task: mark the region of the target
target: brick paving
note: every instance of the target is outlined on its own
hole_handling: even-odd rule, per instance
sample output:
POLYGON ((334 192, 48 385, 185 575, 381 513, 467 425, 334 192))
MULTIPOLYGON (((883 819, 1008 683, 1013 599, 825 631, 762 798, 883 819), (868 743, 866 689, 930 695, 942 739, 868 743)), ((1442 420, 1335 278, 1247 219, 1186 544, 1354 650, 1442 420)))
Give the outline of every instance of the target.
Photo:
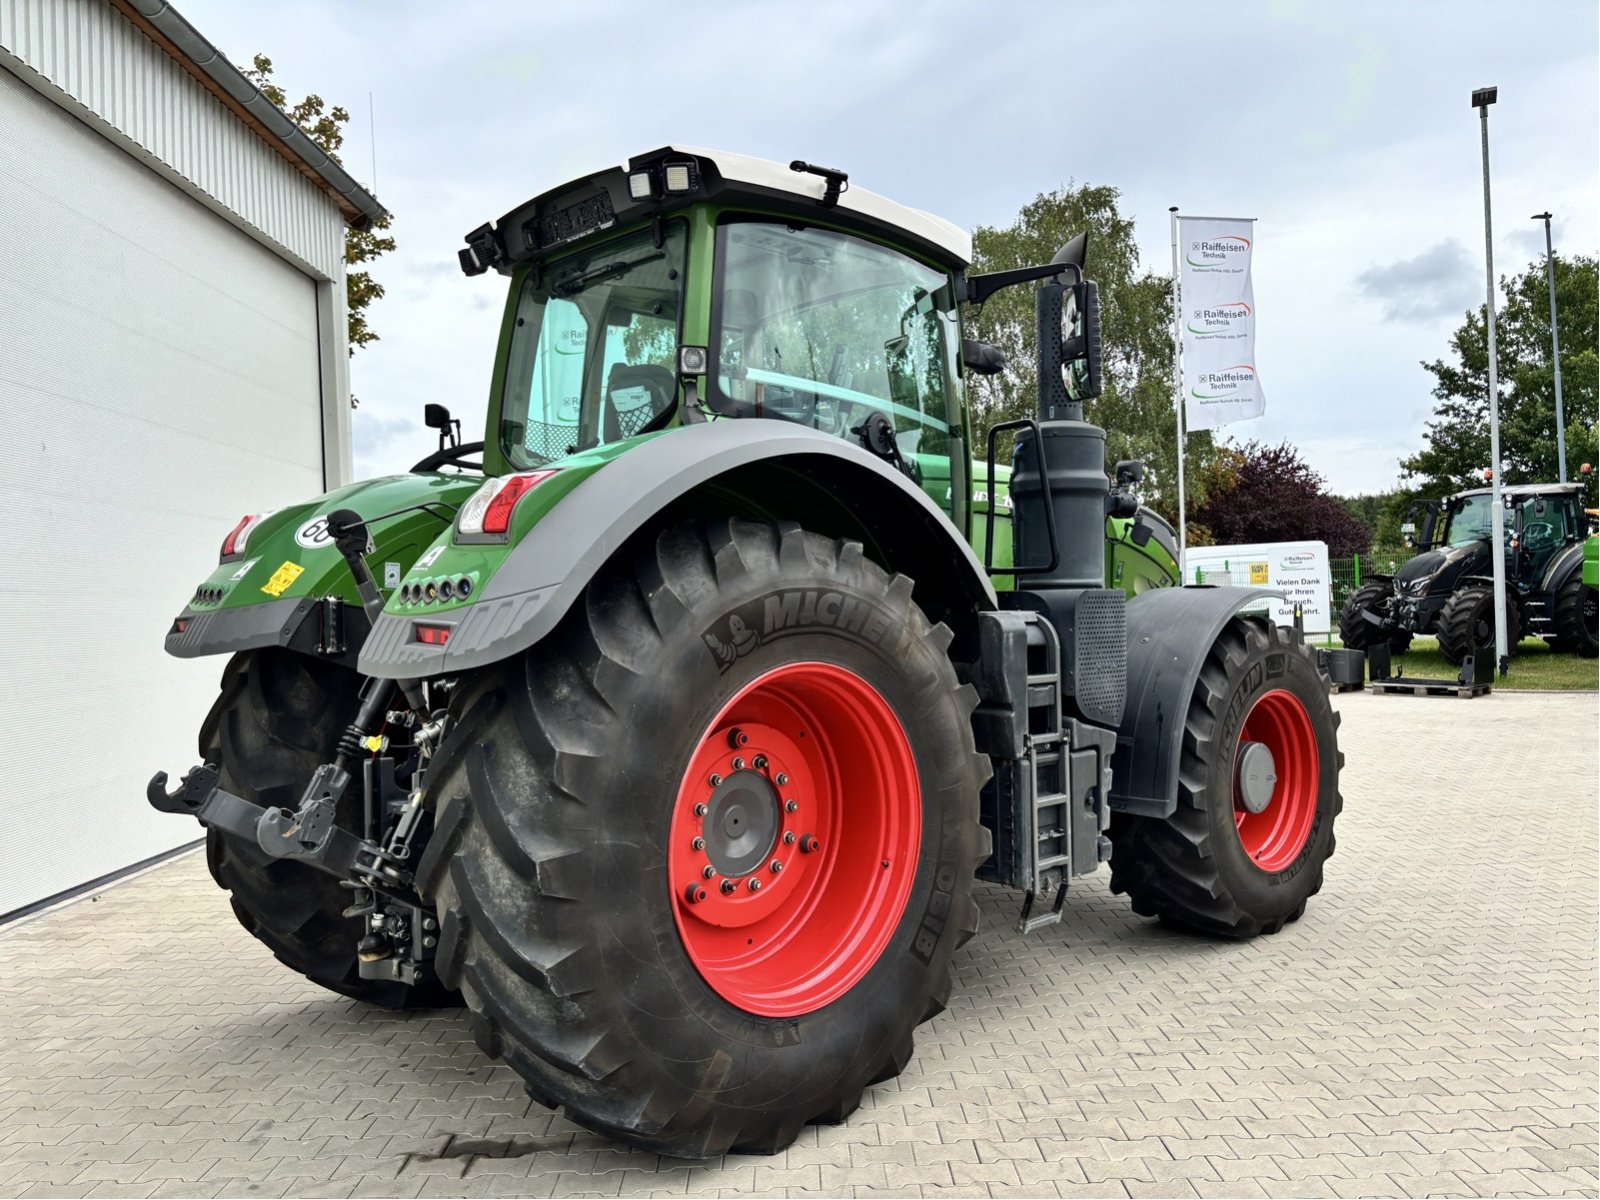
POLYGON ((360 1007, 288 975, 237 925, 195 854, 0 933, 0 1194, 27 1196, 949 1195, 1248 1196, 1597 1194, 1597 697, 1499 693, 1486 700, 1340 696, 1347 761, 1339 850, 1305 919, 1278 936, 1236 946, 1183 935, 1133 917, 1100 876, 1075 883, 1064 924, 1024 939, 1012 932, 1014 897, 983 890, 984 930, 962 953, 952 1006, 924 1029, 908 1072, 875 1090, 845 1126, 810 1129, 784 1154, 688 1164, 608 1144, 529 1102, 512 1073, 481 1058, 459 1013, 392 1014, 360 1007))

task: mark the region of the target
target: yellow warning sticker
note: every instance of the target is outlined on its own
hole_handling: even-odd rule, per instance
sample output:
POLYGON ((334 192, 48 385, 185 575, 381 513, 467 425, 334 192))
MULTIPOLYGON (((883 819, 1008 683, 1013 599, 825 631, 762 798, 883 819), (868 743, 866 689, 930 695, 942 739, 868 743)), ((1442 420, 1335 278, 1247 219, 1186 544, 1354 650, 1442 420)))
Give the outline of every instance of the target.
POLYGON ((291 561, 285 561, 275 571, 261 590, 265 593, 274 597, 280 597, 305 570, 302 566, 291 561))
POLYGON ((1263 561, 1249 563, 1249 581, 1251 585, 1265 585, 1269 582, 1268 563, 1263 561))

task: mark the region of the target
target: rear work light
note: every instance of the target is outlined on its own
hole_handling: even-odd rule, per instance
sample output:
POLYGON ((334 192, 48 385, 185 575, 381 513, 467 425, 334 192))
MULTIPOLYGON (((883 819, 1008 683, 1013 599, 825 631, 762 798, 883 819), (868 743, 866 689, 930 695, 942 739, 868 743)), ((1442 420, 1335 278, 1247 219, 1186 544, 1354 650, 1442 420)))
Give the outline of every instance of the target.
POLYGON ((244 555, 249 537, 253 529, 271 513, 245 515, 228 534, 223 542, 220 556, 223 561, 244 555))
POLYGON ((502 540, 506 538, 513 510, 522 497, 538 484, 557 473, 554 469, 525 472, 488 479, 461 508, 456 521, 456 534, 471 539, 485 538, 502 540))

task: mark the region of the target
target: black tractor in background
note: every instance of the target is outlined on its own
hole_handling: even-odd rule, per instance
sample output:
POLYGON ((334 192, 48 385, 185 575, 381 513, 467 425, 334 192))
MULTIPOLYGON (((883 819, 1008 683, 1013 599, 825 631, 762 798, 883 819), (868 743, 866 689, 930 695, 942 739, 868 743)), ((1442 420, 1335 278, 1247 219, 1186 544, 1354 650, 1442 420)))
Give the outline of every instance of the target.
MULTIPOLYGON (((1375 575, 1350 594, 1340 613, 1340 635, 1346 647, 1363 650, 1387 640, 1393 653, 1404 653, 1415 635, 1436 635, 1442 656, 1455 665, 1471 654, 1493 653, 1496 639, 1492 573, 1492 490, 1483 487, 1415 505, 1404 527, 1408 544, 1420 550, 1392 575, 1375 575)), ((1583 544, 1590 523, 1582 507, 1583 483, 1504 486, 1508 643, 1513 648, 1522 637, 1540 636, 1557 652, 1596 657, 1596 589, 1582 581, 1583 544)))

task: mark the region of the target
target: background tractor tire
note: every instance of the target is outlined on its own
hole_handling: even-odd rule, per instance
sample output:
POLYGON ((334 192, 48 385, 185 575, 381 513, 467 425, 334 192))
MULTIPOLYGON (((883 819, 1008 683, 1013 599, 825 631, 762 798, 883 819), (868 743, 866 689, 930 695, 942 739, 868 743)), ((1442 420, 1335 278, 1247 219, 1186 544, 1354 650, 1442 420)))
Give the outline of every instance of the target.
POLYGON ((440 973, 466 997, 480 1047, 517 1069, 532 1096, 594 1132, 685 1159, 783 1150, 809 1122, 844 1121, 870 1084, 899 1074, 911 1056, 914 1029, 946 1005, 952 951, 977 929, 972 875, 990 848, 976 808, 989 763, 975 751, 970 719, 976 692, 958 682, 947 655, 951 632, 924 619, 905 576, 890 577, 853 542, 830 540, 789 525, 723 520, 674 526, 617 554, 553 633, 532 650, 466 679, 452 703, 453 725, 429 773, 437 826, 418 873, 441 918, 440 973))
MULTIPOLYGON (((1383 580, 1375 580, 1362 585, 1352 592, 1341 609, 1339 617, 1339 634, 1345 648, 1363 651, 1385 639, 1385 634, 1380 628, 1362 618, 1361 612, 1374 608, 1393 594, 1392 584, 1383 580)), ((1402 654, 1409 648, 1412 638, 1410 631, 1394 629, 1389 631, 1386 638, 1393 654, 1402 654)))
MULTIPOLYGON (((220 787, 259 804, 295 808, 316 767, 333 759, 339 735, 356 713, 360 677, 344 668, 281 649, 271 648, 236 655, 225 668, 221 692, 202 725, 198 744, 202 759, 220 765, 220 787)), ((271 858, 253 843, 207 829, 207 860, 216 884, 231 893, 232 908, 240 923, 285 965, 333 992, 390 1008, 459 1005, 459 997, 437 983, 414 988, 398 982, 360 979, 355 948, 364 931, 361 921, 341 915, 353 900, 335 877, 301 863, 271 858)), ((361 799, 358 782, 346 796, 338 818, 345 828, 359 829, 361 799)))
POLYGON ((1595 588, 1584 585, 1580 574, 1575 572, 1557 592, 1553 604, 1553 624, 1556 635, 1545 639, 1554 651, 1561 653, 1574 654, 1594 659, 1600 651, 1600 632, 1597 628, 1597 593, 1595 588))
POLYGON ((1308 899, 1321 889, 1325 862, 1335 849, 1334 822, 1343 807, 1337 780, 1344 760, 1336 745, 1338 721, 1312 652, 1294 632, 1259 618, 1240 616, 1224 628, 1202 668, 1187 710, 1177 807, 1168 819, 1113 814, 1112 891, 1129 895, 1135 913, 1213 934, 1241 938, 1276 932, 1302 915, 1308 899), (1277 778, 1263 811, 1246 812, 1235 779, 1242 749, 1250 742, 1264 742, 1274 754, 1277 778))
MULTIPOLYGON (((1470 584, 1455 591, 1447 601, 1440 615, 1437 631, 1439 649, 1443 657, 1453 665, 1460 665, 1468 654, 1494 656, 1496 647, 1494 593, 1488 585, 1470 584)), ((1509 652, 1514 654, 1520 635, 1520 613, 1515 595, 1508 590, 1506 599, 1507 611, 1507 642, 1509 652)))

